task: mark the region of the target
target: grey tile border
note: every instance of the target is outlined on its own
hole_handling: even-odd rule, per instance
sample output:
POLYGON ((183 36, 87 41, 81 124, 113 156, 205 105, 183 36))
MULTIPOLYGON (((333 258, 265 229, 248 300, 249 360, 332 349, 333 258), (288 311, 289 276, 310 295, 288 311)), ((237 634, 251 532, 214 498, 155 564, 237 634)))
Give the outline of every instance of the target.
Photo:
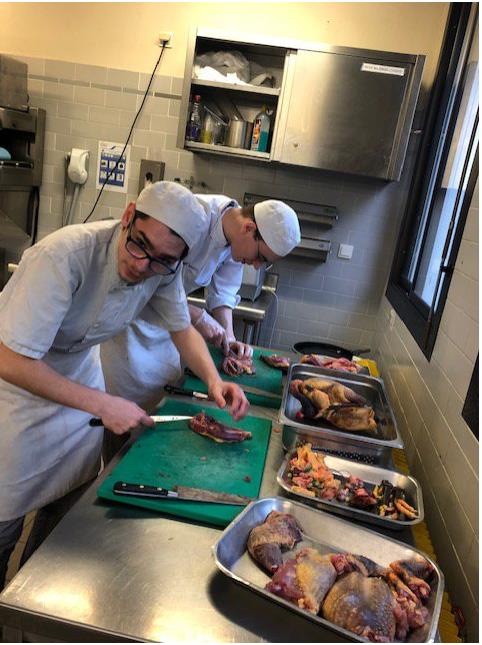
POLYGON ((145 91, 137 90, 139 89, 133 89, 124 87, 123 86, 122 91, 127 93, 130 94, 134 94, 143 96, 145 93, 145 91))
POLYGON ((90 86, 93 88, 113 91, 122 92, 122 87, 120 86, 114 86, 109 84, 99 83, 92 83, 91 81, 90 86))
POLYGON ((88 82, 77 80, 60 78, 59 77, 58 82, 64 84, 68 84, 76 86, 85 87, 90 87, 90 83, 88 82))

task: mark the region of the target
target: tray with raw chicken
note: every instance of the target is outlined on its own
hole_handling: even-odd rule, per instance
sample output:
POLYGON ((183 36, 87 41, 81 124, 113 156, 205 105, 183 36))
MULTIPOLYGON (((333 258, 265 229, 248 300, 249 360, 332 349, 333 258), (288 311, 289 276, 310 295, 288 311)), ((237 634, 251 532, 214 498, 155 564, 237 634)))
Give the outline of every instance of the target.
POLYGON ((292 364, 289 369, 283 393, 279 419, 283 427, 283 445, 288 451, 297 445, 299 440, 310 442, 317 447, 324 447, 331 450, 336 449, 377 455, 381 452, 404 447, 396 423, 382 380, 377 378, 360 374, 346 373, 341 374, 324 368, 303 364, 292 364))
POLYGON ((423 501, 421 487, 414 478, 399 472, 367 464, 358 463, 354 461, 323 454, 320 450, 313 450, 311 444, 307 443, 288 453, 282 463, 277 475, 278 484, 287 492, 299 500, 321 509, 350 517, 365 522, 397 530, 420 523, 424 517, 423 501))
POLYGON ((224 531, 213 547, 215 562, 222 572, 250 589, 340 635, 347 641, 370 642, 434 642, 441 608, 444 584, 443 574, 434 562, 417 549, 346 521, 340 518, 286 499, 276 497, 257 500, 249 505, 224 531))

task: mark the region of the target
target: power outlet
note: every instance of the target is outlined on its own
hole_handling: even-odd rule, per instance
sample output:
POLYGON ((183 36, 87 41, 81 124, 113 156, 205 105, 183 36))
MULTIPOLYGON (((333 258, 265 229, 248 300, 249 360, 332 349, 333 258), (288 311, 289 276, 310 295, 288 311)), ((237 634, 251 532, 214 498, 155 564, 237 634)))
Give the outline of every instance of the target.
POLYGON ((159 39, 158 37, 159 43, 158 41, 159 46, 162 46, 163 42, 165 43, 165 48, 172 48, 173 46, 173 32, 165 31, 161 31, 163 32, 159 32, 159 39))
POLYGON ((140 172, 138 189, 138 193, 140 193, 144 187, 150 183, 153 183, 164 179, 165 163, 163 162, 152 160, 141 159, 140 166, 140 172))

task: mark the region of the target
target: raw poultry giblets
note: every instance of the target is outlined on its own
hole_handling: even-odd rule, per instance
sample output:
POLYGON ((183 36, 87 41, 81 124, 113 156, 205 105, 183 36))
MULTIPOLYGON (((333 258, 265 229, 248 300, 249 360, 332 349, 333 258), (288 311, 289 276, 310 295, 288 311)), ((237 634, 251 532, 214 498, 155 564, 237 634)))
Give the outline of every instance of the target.
POLYGON ((262 354, 264 355, 260 355, 260 359, 264 362, 271 367, 278 369, 282 371, 287 371, 290 365, 290 360, 286 357, 281 356, 274 354, 270 355, 266 355, 262 354))
POLYGON ((338 428, 350 431, 375 431, 377 426, 373 409, 365 405, 366 399, 351 389, 338 382, 317 378, 311 378, 304 380, 296 379, 290 383, 290 393, 301 402, 302 410, 299 414, 301 418, 306 418, 315 420, 321 418, 326 420, 338 428))

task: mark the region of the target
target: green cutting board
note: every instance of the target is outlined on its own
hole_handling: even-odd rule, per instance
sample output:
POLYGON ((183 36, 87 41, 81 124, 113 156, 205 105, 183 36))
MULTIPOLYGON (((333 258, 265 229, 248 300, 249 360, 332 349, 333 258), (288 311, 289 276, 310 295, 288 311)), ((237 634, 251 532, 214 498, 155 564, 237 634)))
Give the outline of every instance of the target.
MULTIPOLYGON (((248 416, 235 423, 227 412, 214 408, 203 408, 220 422, 253 432, 253 439, 233 444, 221 444, 193 432, 188 426, 188 421, 181 421, 157 424, 154 428, 148 428, 130 449, 100 486, 97 493, 101 498, 225 527, 243 510, 243 506, 173 500, 158 500, 122 497, 114 494, 112 489, 115 482, 123 481, 171 488, 176 485, 203 488, 258 498, 271 429, 271 421, 252 416, 248 416)), ((161 415, 194 415, 203 410, 202 405, 166 399, 166 403, 158 410, 161 415)))
MULTIPOLYGON (((244 392, 251 404, 278 409, 279 409, 281 404, 282 382, 283 375, 281 371, 268 365, 259 358, 261 354, 271 355, 275 353, 269 350, 259 349, 255 348, 253 352, 253 363, 256 369, 256 374, 252 375, 244 374, 237 377, 233 377, 225 374, 220 371, 221 376, 224 381, 235 382, 241 386, 245 385, 254 387, 277 395, 281 398, 276 399, 248 392, 244 392)), ((186 375, 183 387, 197 391, 203 392, 207 392, 207 386, 201 380, 194 376, 186 375)), ((210 347, 210 352, 216 366, 219 370, 224 357, 221 349, 210 347)))

